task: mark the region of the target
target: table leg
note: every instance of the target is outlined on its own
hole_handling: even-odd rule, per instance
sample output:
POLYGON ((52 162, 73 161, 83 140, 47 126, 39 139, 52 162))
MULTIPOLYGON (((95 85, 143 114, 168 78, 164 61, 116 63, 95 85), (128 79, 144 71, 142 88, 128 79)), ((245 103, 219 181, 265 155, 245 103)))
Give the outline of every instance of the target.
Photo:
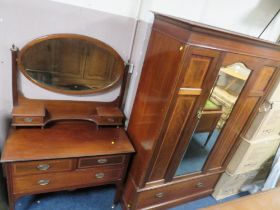
POLYGON ((120 181, 115 184, 116 186, 116 191, 113 203, 112 208, 116 208, 115 207, 120 201, 122 195, 123 189, 123 181, 120 181))
POLYGON ((9 194, 8 197, 9 195, 9 210, 15 210, 16 199, 15 199, 13 195, 9 194))

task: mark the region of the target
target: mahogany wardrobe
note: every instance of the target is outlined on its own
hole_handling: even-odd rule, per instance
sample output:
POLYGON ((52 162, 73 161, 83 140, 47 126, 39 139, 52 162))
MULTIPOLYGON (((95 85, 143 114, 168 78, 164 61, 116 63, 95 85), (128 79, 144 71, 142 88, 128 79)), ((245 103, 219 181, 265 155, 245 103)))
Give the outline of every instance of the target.
POLYGON ((136 154, 133 159, 122 199, 124 209, 164 209, 211 194, 215 185, 239 143, 238 139, 239 135, 246 131, 258 109, 278 78, 280 61, 280 46, 269 42, 168 16, 155 13, 155 18, 140 81, 128 127, 128 134, 131 139, 136 150, 136 154))

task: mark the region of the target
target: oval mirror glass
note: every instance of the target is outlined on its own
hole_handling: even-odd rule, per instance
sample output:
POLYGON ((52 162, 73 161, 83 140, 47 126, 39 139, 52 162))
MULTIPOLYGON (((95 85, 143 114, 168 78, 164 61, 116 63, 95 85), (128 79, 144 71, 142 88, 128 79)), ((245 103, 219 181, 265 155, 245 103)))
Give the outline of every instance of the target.
POLYGON ((28 44, 20 51, 18 64, 21 71, 27 78, 36 84, 46 89, 56 92, 68 94, 88 94, 103 91, 114 86, 122 78, 124 70, 124 62, 115 50, 102 42, 92 38, 80 35, 68 35, 52 35, 37 39, 28 44))

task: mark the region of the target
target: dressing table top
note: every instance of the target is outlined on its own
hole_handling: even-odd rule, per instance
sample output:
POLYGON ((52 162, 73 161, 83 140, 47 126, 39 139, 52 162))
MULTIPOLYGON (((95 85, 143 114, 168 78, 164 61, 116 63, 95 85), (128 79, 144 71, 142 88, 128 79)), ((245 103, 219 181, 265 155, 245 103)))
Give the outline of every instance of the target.
POLYGON ((10 134, 5 144, 5 149, 3 152, 1 162, 29 161, 32 160, 55 159, 66 158, 92 156, 105 155, 109 155, 135 152, 123 128, 101 128, 97 130, 95 126, 92 123, 78 122, 71 123, 67 123, 55 125, 50 129, 26 128, 15 129, 11 130, 10 134))

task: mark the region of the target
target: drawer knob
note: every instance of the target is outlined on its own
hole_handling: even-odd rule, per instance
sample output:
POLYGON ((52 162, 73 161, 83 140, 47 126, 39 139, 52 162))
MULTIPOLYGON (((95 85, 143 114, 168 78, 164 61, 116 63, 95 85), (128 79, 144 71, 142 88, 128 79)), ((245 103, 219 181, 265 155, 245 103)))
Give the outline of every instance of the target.
POLYGON ((197 188, 201 188, 205 186, 204 185, 202 182, 198 182, 196 185, 197 188))
POLYGON ((50 167, 50 165, 48 164, 39 164, 37 167, 38 170, 45 171, 49 169, 50 167))
POLYGON ((41 179, 43 180, 39 180, 38 183, 39 185, 44 186, 48 185, 50 182, 50 180, 46 179, 41 179))
POLYGON ((108 160, 104 158, 100 159, 97 160, 97 161, 99 164, 103 164, 108 162, 108 160))
POLYGON ((95 175, 97 179, 101 179, 104 178, 105 174, 103 173, 96 173, 95 175))
POLYGON ((154 195, 156 196, 154 197, 158 198, 162 198, 164 195, 165 194, 161 192, 154 195))
POLYGON ((34 120, 33 119, 29 117, 25 117, 27 118, 24 118, 24 122, 29 123, 30 123, 34 120))

